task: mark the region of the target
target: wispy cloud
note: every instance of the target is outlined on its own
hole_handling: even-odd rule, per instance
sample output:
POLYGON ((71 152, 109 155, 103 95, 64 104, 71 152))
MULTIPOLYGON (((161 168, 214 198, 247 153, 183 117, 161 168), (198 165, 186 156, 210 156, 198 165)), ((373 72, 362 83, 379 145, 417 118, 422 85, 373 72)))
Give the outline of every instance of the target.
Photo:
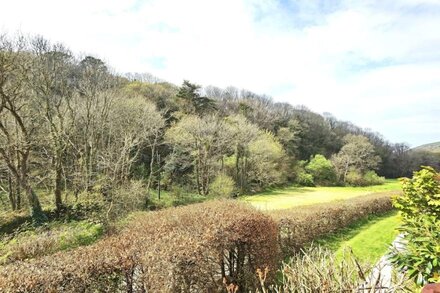
POLYGON ((381 132, 392 141, 406 141, 415 145, 440 139, 439 117, 440 91, 440 3, 436 1, 386 1, 232 0, 212 1, 194 0, 180 1, 164 0, 92 1, 81 0, 70 2, 51 0, 34 1, 16 0, 3 5, 0 14, 0 29, 43 35, 53 40, 63 42, 75 51, 95 54, 107 61, 119 72, 150 72, 162 78, 180 84, 184 78, 205 85, 236 86, 271 95, 276 100, 305 105, 319 112, 331 112, 337 116, 381 132), (430 129, 414 133, 414 125, 430 129))

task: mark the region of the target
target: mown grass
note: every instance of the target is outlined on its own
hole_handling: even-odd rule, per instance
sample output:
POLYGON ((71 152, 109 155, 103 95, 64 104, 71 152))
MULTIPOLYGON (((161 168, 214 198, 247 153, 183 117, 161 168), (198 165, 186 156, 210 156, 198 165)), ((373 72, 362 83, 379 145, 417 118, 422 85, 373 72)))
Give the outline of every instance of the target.
POLYGON ((295 186, 279 189, 274 189, 253 195, 249 195, 241 197, 241 200, 248 202, 258 209, 265 210, 285 209, 297 206, 317 204, 340 200, 344 200, 359 196, 375 193, 384 192, 397 193, 401 191, 401 187, 399 181, 396 179, 387 179, 385 184, 365 187, 299 187, 295 186))
POLYGON ((335 251, 337 257, 341 258, 344 252, 347 248, 351 248, 354 254, 360 261, 372 264, 376 263, 383 255, 387 253, 389 246, 398 234, 397 228, 400 224, 400 218, 396 211, 392 211, 383 215, 377 216, 371 216, 356 222, 349 226, 337 232, 316 240, 315 243, 335 251))

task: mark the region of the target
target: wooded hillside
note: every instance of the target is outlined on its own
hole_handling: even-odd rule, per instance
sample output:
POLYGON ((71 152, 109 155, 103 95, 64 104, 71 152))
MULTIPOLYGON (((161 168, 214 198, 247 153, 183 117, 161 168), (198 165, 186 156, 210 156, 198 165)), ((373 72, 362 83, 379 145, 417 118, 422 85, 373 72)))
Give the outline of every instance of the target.
POLYGON ((186 80, 180 87, 145 74, 116 74, 100 59, 90 56, 77 56, 63 45, 53 44, 42 38, 11 37, 3 35, 0 40, 0 197, 4 209, 19 210, 24 206, 30 206, 35 221, 45 221, 39 195, 42 191, 51 193, 58 213, 62 211, 67 198, 84 199, 107 207, 108 213, 117 211, 118 207, 125 211, 148 205, 151 190, 159 187, 176 193, 191 192, 206 196, 228 197, 234 194, 254 192, 273 186, 295 182, 299 184, 344 184, 363 185, 380 181, 380 176, 391 177, 407 176, 421 165, 439 166, 439 158, 431 154, 415 155, 406 144, 390 142, 377 133, 340 120, 328 113, 321 115, 304 107, 274 102, 270 97, 231 87, 224 89, 211 86, 204 88, 186 80))

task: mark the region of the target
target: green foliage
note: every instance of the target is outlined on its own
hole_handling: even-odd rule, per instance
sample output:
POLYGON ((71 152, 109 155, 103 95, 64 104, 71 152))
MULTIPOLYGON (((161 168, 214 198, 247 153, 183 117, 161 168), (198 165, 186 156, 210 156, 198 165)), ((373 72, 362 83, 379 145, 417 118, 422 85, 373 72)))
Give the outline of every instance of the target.
POLYGON ((352 186, 365 186, 364 183, 362 174, 358 170, 354 169, 352 169, 346 174, 345 179, 345 183, 352 186))
POLYGON ((384 177, 380 177, 373 171, 368 171, 363 175, 361 174, 359 170, 353 169, 347 173, 347 174, 345 178, 345 183, 352 186, 363 186, 380 185, 385 183, 385 179, 384 177))
POLYGON ((362 181, 362 177, 367 171, 377 169, 382 159, 376 154, 374 146, 370 142, 367 137, 360 135, 353 135, 349 134, 343 138, 346 143, 337 154, 332 156, 332 162, 335 168, 337 174, 340 181, 347 182, 347 175, 351 181, 351 184, 356 184, 362 181), (349 175, 350 172, 356 172, 351 174, 351 179, 349 175))
POLYGON ((419 171, 415 172, 411 180, 407 178, 402 179, 404 195, 394 198, 394 205, 401 213, 403 219, 403 223, 400 229, 404 236, 405 248, 401 251, 394 251, 392 259, 393 263, 400 268, 406 268, 410 277, 414 279, 417 284, 421 285, 427 282, 440 282, 440 231, 438 227, 440 226, 440 176, 432 167, 425 167, 419 171))
POLYGON ((285 164, 284 166, 285 153, 281 144, 277 140, 274 135, 268 132, 260 132, 256 139, 249 144, 249 157, 248 161, 249 165, 248 173, 249 179, 254 181, 261 187, 268 187, 283 183, 285 180, 284 172, 285 164))
POLYGON ((226 198, 231 197, 235 187, 235 183, 234 180, 230 177, 224 174, 219 174, 210 185, 210 195, 215 196, 213 197, 226 198))
POLYGON ((368 171, 364 174, 363 179, 365 183, 366 186, 376 185, 380 185, 385 183, 385 177, 378 176, 376 172, 371 170, 372 171, 368 171))
POLYGON ((300 170, 298 174, 297 173, 295 182, 301 186, 315 186, 314 181, 313 175, 306 172, 302 170, 300 170))
POLYGON ((305 170, 313 176, 313 180, 316 185, 325 185, 323 186, 333 185, 336 181, 336 174, 333 165, 331 161, 326 159, 322 154, 316 154, 305 167, 305 170))

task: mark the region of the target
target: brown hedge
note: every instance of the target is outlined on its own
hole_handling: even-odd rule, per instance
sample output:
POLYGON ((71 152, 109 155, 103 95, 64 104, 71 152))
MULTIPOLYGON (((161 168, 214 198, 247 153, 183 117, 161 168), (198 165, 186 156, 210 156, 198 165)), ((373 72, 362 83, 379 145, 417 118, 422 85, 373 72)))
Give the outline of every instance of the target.
POLYGON ((258 268, 266 268, 275 273, 278 259, 277 228, 276 223, 268 216, 240 203, 228 201, 211 202, 138 215, 120 234, 109 237, 93 245, 29 261, 20 261, 0 268, 0 292, 173 292, 219 292, 224 290, 223 280, 236 283, 242 292, 259 288, 256 273, 258 268))
POLYGON ((282 210, 272 211, 269 213, 278 224, 279 234, 279 242, 283 255, 288 256, 296 253, 307 244, 320 237, 345 227, 358 220, 374 214, 382 214, 393 209, 391 201, 391 193, 385 192, 362 196, 343 201, 338 201, 322 204, 298 207, 282 210))

